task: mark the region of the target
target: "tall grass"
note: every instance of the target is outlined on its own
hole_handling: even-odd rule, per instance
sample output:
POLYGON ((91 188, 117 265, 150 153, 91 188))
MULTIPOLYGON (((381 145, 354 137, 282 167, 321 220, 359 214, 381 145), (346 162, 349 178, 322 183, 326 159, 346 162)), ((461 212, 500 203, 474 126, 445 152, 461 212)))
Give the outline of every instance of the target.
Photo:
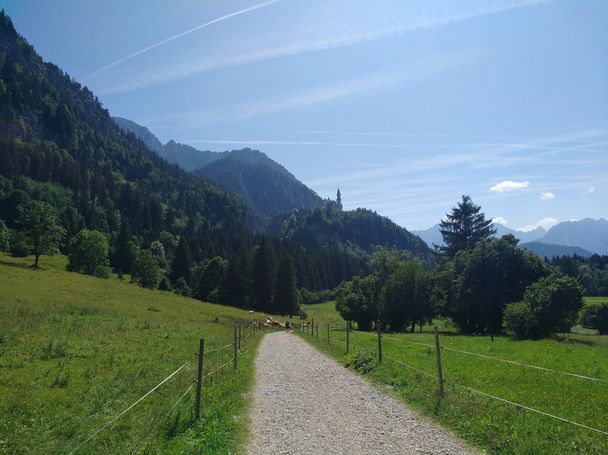
MULTIPOLYGON (((249 391, 253 374, 253 356, 260 336, 252 336, 242 346, 238 373, 231 366, 204 380, 202 418, 195 422, 193 418, 194 387, 172 410, 174 404, 196 380, 196 357, 199 338, 204 336, 207 350, 232 342, 234 324, 244 324, 260 315, 232 308, 204 303, 165 292, 145 290, 114 277, 103 280, 65 271, 65 257, 45 258, 42 271, 29 268, 30 258, 18 259, 0 256, 0 454, 67 453, 184 363, 189 364, 158 390, 85 445, 78 453, 237 453, 247 429, 246 418, 249 391)), ((205 357, 205 372, 209 372, 231 358, 231 348, 210 353, 205 357)))

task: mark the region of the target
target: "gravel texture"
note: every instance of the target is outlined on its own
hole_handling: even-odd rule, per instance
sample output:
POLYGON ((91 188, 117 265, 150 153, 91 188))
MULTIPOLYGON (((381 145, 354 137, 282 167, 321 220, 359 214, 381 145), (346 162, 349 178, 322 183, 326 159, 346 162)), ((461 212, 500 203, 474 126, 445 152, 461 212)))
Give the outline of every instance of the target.
POLYGON ((399 401, 380 392, 365 380, 318 351, 297 336, 280 332, 266 335, 261 343, 256 360, 256 375, 251 416, 251 436, 247 452, 252 455, 339 454, 465 454, 478 453, 444 429, 420 416, 399 401))

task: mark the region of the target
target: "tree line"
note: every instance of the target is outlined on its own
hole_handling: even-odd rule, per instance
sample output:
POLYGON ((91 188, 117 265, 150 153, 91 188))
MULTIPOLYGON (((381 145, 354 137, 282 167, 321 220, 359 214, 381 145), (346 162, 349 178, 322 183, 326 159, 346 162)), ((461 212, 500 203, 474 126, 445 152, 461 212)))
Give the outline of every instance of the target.
POLYGON ((356 321, 361 330, 370 330, 377 320, 384 329, 393 331, 412 330, 429 322, 436 317, 448 317, 461 333, 494 335, 508 333, 515 338, 540 338, 569 329, 579 321, 579 313, 583 306, 583 288, 575 279, 560 272, 558 268, 527 251, 517 247, 518 241, 511 234, 497 239, 490 222, 467 195, 461 200, 439 225, 445 245, 437 248, 437 266, 431 267, 421 261, 406 258, 398 250, 378 249, 370 260, 370 273, 343 283, 337 288, 336 308, 346 320, 356 321))

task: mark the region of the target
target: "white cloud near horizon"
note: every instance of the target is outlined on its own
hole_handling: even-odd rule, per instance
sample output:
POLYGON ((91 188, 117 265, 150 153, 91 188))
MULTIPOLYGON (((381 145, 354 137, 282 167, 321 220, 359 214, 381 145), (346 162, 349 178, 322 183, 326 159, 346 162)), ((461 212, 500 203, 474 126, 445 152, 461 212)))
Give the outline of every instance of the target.
MULTIPOLYGON (((263 40, 231 50, 215 50, 215 53, 202 55, 182 63, 172 62, 161 68, 143 70, 103 85, 96 91, 103 95, 129 92, 185 78, 226 67, 251 64, 262 61, 306 53, 328 50, 386 38, 421 29, 436 27, 510 10, 549 2, 551 0, 528 0, 484 1, 471 0, 438 5, 425 6, 421 12, 399 6, 391 11, 380 11, 374 16, 350 19, 344 17, 326 23, 314 24, 307 29, 291 31, 273 40, 263 40)), ((88 75, 85 79, 89 79, 112 67, 161 45, 191 33, 205 26, 276 2, 276 0, 225 16, 157 43, 120 59, 88 75)))
POLYGON ((589 187, 585 192, 584 190, 583 195, 585 195, 590 194, 595 192, 595 188, 594 187, 589 187))
POLYGON ((525 181, 521 182, 509 180, 504 181, 500 182, 490 188, 489 191, 494 192, 500 193, 512 191, 514 190, 527 188, 529 185, 529 181, 525 181))
POLYGON ((555 194, 551 192, 543 191, 540 195, 540 200, 550 200, 555 198, 555 194))
POLYGON ((560 222, 557 219, 552 217, 546 217, 533 224, 521 227, 516 230, 520 231, 527 232, 531 231, 540 227, 546 230, 548 230, 560 222))
POLYGON ((503 217, 499 216, 492 218, 492 223, 495 224, 500 224, 504 226, 506 226, 508 225, 508 221, 503 217))

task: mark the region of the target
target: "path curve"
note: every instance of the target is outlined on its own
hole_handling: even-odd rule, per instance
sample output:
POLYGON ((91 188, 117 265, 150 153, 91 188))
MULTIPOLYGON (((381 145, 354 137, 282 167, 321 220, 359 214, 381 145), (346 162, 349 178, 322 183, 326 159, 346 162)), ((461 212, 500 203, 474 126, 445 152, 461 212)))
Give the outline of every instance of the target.
POLYGON ((398 454, 471 454, 477 452, 437 425, 418 415, 404 404, 382 393, 362 378, 315 349, 296 335, 281 332, 266 335, 262 341, 256 359, 256 371, 251 414, 251 436, 247 452, 252 455, 349 454, 383 455, 398 454))

